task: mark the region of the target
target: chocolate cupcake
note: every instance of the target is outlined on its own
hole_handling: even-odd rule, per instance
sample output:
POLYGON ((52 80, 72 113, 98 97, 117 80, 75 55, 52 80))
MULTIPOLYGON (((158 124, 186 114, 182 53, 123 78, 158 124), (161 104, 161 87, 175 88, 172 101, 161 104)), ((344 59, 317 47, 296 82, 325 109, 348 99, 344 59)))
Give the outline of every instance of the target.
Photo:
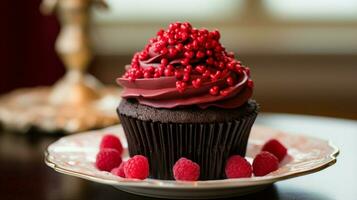
POLYGON ((258 104, 251 99, 253 88, 253 82, 250 78, 249 68, 242 65, 240 61, 236 60, 233 53, 227 53, 224 48, 219 42, 220 34, 217 30, 211 32, 205 29, 195 29, 188 23, 172 23, 166 31, 160 30, 155 38, 152 38, 142 51, 134 55, 131 65, 127 66, 125 74, 116 80, 124 89, 122 93, 123 98, 117 110, 128 141, 129 152, 131 156, 138 154, 148 157, 150 165, 150 177, 158 179, 173 179, 172 167, 179 158, 186 157, 199 164, 201 168, 200 180, 225 179, 224 168, 227 158, 233 154, 245 155, 249 134, 258 112, 258 104))

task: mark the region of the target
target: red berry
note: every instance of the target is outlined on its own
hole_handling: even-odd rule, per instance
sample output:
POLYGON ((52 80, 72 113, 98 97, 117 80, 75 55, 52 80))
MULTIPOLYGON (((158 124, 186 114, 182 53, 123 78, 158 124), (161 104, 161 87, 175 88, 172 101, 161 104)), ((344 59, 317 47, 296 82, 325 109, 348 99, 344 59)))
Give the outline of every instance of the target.
POLYGON ((134 82, 136 78, 132 75, 129 75, 129 81, 134 82))
POLYGON ((227 64, 227 68, 231 70, 234 70, 235 68, 235 63, 234 62, 230 62, 227 64))
POLYGON ((175 44, 175 40, 173 38, 169 38, 168 41, 169 44, 171 45, 175 44))
POLYGON ((214 39, 219 40, 220 38, 220 32, 217 30, 215 30, 210 33, 212 34, 214 39))
POLYGON ((227 96, 228 95, 230 90, 228 89, 224 89, 220 91, 220 95, 223 96, 227 96))
POLYGON ((166 55, 168 52, 168 50, 165 46, 160 52, 161 54, 166 55))
POLYGON ((143 75, 144 78, 150 78, 151 76, 150 72, 146 71, 145 71, 143 75))
POLYGON ((186 51, 184 54, 185 57, 189 58, 193 58, 194 54, 192 51, 186 51))
POLYGON ((157 33, 158 37, 159 35, 163 35, 164 32, 166 32, 162 29, 160 29, 157 33))
POLYGON ((183 45, 184 44, 180 43, 175 46, 176 50, 180 52, 181 51, 183 50, 183 45))
POLYGON ((254 158, 253 165, 253 171, 255 176, 264 176, 278 169, 279 167, 279 160, 272 154, 268 152, 264 151, 262 151, 254 158))
POLYGON ((162 58, 160 61, 160 63, 164 66, 166 66, 168 64, 168 60, 166 58, 162 58))
POLYGON ((234 85, 234 80, 230 75, 226 80, 229 86, 230 84, 230 86, 234 85))
POLYGON ((206 71, 206 67, 203 65, 197 65, 195 68, 196 71, 202 74, 203 73, 206 71))
POLYGON ((219 87, 217 86, 213 86, 209 91, 211 95, 217 95, 219 92, 219 87))
POLYGON ((211 74, 209 70, 206 70, 202 75, 203 78, 207 78, 210 77, 211 74))
POLYGON ((144 51, 140 53, 139 56, 140 61, 141 60, 146 60, 144 59, 148 58, 148 53, 144 51))
POLYGON ((217 52, 220 52, 225 50, 223 46, 222 48, 222 44, 221 46, 220 44, 216 46, 214 50, 217 52))
POLYGON ((149 66, 146 70, 146 71, 151 73, 155 72, 155 68, 153 66, 149 66))
POLYGON ((212 57, 208 57, 210 58, 206 59, 206 63, 209 65, 213 65, 214 63, 214 59, 212 57))
POLYGON ((149 44, 152 44, 156 42, 158 40, 156 38, 152 38, 149 40, 149 44))
POLYGON ((170 48, 169 51, 169 56, 171 57, 175 57, 177 53, 177 50, 174 48, 170 48))
POLYGON ((192 70, 192 66, 191 65, 187 65, 184 70, 185 73, 190 73, 192 70))
POLYGON ((194 40, 192 43, 193 49, 197 50, 199 47, 199 45, 197 40, 194 40))
POLYGON ((120 177, 125 178, 124 168, 125 162, 123 162, 118 166, 120 167, 117 167, 111 170, 111 173, 115 175, 120 177))
POLYGON ((110 171, 114 168, 119 166, 121 163, 122 162, 121 155, 116 149, 104 148, 105 149, 101 149, 96 156, 96 162, 95 164, 98 169, 104 171, 110 171))
POLYGON ((244 70, 242 66, 238 64, 236 64, 233 70, 232 68, 232 70, 237 72, 235 73, 242 74, 244 70))
POLYGON ((177 79, 178 79, 182 78, 183 74, 181 71, 177 70, 175 70, 174 74, 176 78, 177 79))
POLYGON ((218 67, 221 69, 225 69, 225 63, 221 61, 221 62, 218 63, 218 67))
POLYGON ((188 181, 196 181, 199 179, 200 173, 200 166, 196 163, 186 158, 182 157, 174 164, 173 169, 173 173, 175 180, 188 181))
POLYGON ((161 75, 159 72, 155 72, 154 74, 154 78, 158 78, 162 76, 161 75))
POLYGON ((172 30, 176 28, 177 27, 177 23, 172 23, 169 25, 169 29, 172 30))
POLYGON ((201 78, 196 78, 198 79, 192 80, 192 84, 194 88, 199 88, 200 87, 202 83, 201 78))
POLYGON ((181 93, 185 91, 187 87, 187 86, 186 82, 180 81, 176 81, 176 86, 177 90, 181 93))
POLYGON ((182 79, 185 83, 186 82, 190 80, 190 76, 189 73, 184 73, 184 75, 182 79))
POLYGON ((219 45, 219 44, 216 40, 212 40, 210 46, 213 48, 217 48, 215 47, 219 45))
POLYGON ((181 64, 185 66, 189 64, 190 60, 189 58, 185 58, 181 60, 181 64))
POLYGON ((181 39, 184 41, 188 39, 189 35, 187 33, 183 32, 181 35, 181 39))
POLYGON ((136 71, 135 75, 137 79, 138 78, 142 78, 143 76, 143 72, 141 71, 136 71))
POLYGON ((123 151, 123 147, 121 143, 119 138, 117 136, 110 134, 108 134, 103 136, 100 145, 100 149, 109 148, 116 149, 120 154, 121 155, 123 151))
POLYGON ((228 158, 225 169, 225 171, 227 178, 244 178, 251 177, 253 170, 251 164, 244 158, 238 155, 234 155, 228 158))
POLYGON ((207 40, 206 37, 198 37, 197 40, 200 44, 202 44, 207 40))
POLYGON ((233 58, 234 58, 234 52, 228 52, 227 55, 228 57, 233 58))
POLYGON ((149 165, 148 161, 146 157, 141 155, 135 155, 127 161, 125 162, 124 167, 124 173, 126 178, 131 178, 140 179, 142 180, 147 178, 149 174, 149 165))
POLYGON ((281 143, 277 140, 275 139, 271 139, 264 144, 262 148, 262 151, 266 151, 269 152, 277 157, 279 161, 282 161, 287 154, 287 148, 281 143))
POLYGON ((165 76, 173 76, 174 74, 173 70, 169 69, 171 68, 166 68, 164 71, 165 76))
POLYGON ((205 55, 205 53, 201 51, 199 51, 196 53, 196 57, 199 58, 203 58, 205 55))
POLYGON ((212 81, 216 81, 221 77, 222 73, 221 71, 216 71, 216 73, 215 74, 211 74, 210 76, 212 81))

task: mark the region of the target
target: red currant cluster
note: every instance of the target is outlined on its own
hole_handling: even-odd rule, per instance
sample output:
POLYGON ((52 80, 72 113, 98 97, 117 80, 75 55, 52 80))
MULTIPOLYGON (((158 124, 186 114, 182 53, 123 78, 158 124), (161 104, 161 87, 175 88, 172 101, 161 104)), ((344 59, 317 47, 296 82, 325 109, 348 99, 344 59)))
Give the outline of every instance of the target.
MULTIPOLYGON (((156 37, 151 39, 142 51, 135 54, 131 62, 131 66, 126 72, 123 77, 132 80, 143 78, 158 78, 164 76, 176 76, 176 87, 179 92, 183 92, 190 85, 195 88, 199 88, 205 82, 214 82, 225 77, 227 86, 232 86, 236 84, 239 77, 244 71, 249 75, 249 68, 242 66, 240 61, 234 60, 234 53, 227 53, 219 41, 220 37, 219 31, 215 30, 210 32, 206 29, 200 29, 192 28, 191 24, 186 22, 182 23, 177 22, 169 25, 168 30, 159 30, 156 37), (140 63, 154 58, 152 55, 157 55, 154 59, 156 64, 143 67, 140 63)), ((229 91, 214 85, 209 91, 211 95, 227 95, 229 91)), ((252 81, 248 82, 252 87, 252 81)))

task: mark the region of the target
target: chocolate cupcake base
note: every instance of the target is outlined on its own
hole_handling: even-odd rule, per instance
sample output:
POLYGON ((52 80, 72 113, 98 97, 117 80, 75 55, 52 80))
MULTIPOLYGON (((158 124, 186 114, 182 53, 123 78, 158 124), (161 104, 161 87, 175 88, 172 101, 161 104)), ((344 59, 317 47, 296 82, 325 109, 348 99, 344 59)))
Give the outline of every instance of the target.
POLYGON ((192 160, 200 165, 200 180, 222 179, 226 177, 224 171, 226 161, 230 155, 237 154, 243 156, 245 155, 249 134, 258 112, 258 107, 255 101, 250 101, 240 109, 226 110, 226 114, 221 117, 222 109, 212 110, 207 111, 201 110, 193 110, 197 108, 172 110, 162 109, 157 109, 124 100, 123 100, 118 108, 118 113, 127 138, 130 156, 141 154, 148 158, 150 166, 150 177, 157 179, 173 179, 172 167, 179 158, 184 157, 192 160), (158 120, 163 112, 175 112, 172 116, 178 116, 182 119, 175 119, 179 122, 168 121, 168 119, 158 120), (194 114, 198 111, 203 112, 207 112, 205 118, 195 119, 190 119, 191 115, 186 112, 194 114), (150 111, 155 111, 155 116, 150 120, 144 118, 152 114, 150 111), (133 106, 137 108, 135 116, 130 116, 133 106), (146 113, 140 115, 143 108, 146 113), (227 118, 231 118, 229 121, 223 121, 227 118), (186 115, 187 118, 181 117, 186 115))

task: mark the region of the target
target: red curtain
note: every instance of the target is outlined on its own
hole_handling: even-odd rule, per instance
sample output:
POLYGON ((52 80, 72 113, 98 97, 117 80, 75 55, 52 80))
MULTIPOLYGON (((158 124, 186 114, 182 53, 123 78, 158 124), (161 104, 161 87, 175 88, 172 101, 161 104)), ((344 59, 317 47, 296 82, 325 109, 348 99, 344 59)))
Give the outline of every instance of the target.
POLYGON ((40 0, 3 0, 0 4, 0 94, 21 87, 29 87, 41 85, 48 85, 53 84, 56 80, 64 74, 64 67, 56 54, 54 48, 54 43, 59 31, 59 25, 55 16, 45 16, 41 14, 39 10, 40 0))

